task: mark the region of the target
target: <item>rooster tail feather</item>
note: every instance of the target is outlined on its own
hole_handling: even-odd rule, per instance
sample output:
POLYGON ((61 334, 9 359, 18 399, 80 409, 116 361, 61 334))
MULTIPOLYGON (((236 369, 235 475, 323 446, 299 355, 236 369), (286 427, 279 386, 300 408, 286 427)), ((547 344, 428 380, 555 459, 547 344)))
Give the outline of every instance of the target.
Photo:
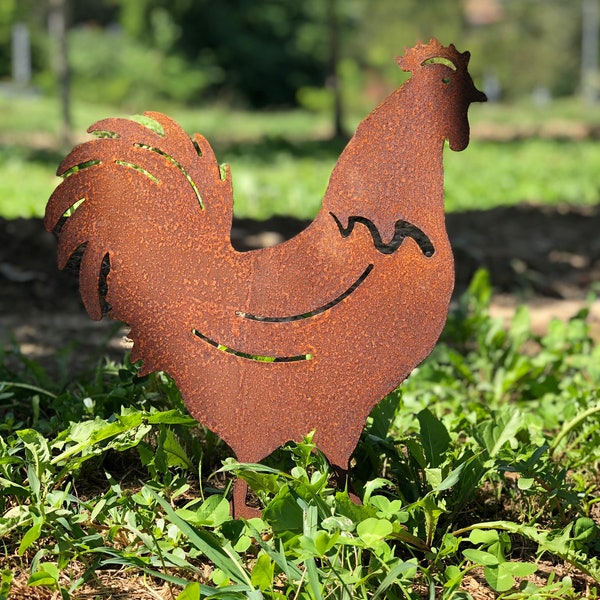
POLYGON ((90 242, 85 249, 81 260, 80 269, 80 294, 85 308, 90 317, 94 320, 101 320, 103 313, 100 297, 100 280, 103 261, 107 253, 100 246, 90 242), (89 276, 93 273, 93 277, 89 276))
POLYGON ((103 157, 104 161, 113 153, 114 139, 108 138, 99 138, 88 141, 77 146, 63 159, 58 168, 56 174, 60 177, 69 178, 69 176, 89 166, 93 166, 104 162, 98 158, 103 157))
POLYGON ((59 233, 58 253, 59 267, 64 268, 73 254, 84 247, 80 265, 80 286, 82 299, 88 313, 94 320, 102 317, 102 292, 100 288, 104 258, 118 257, 123 245, 129 243, 128 227, 134 221, 139 228, 152 229, 168 220, 183 217, 190 239, 198 240, 202 236, 218 244, 229 246, 233 204, 231 178, 227 169, 222 173, 213 151, 205 138, 197 134, 191 139, 175 121, 159 113, 146 112, 142 121, 118 118, 103 119, 87 130, 99 136, 75 147, 59 166, 58 174, 65 177, 48 200, 44 222, 46 229, 59 233))
POLYGON ((88 232, 84 230, 79 231, 75 228, 72 227, 73 222, 68 220, 64 225, 58 245, 57 252, 57 260, 59 269, 64 269, 70 259, 77 250, 79 248, 88 243, 89 237, 88 232))
POLYGON ((44 219, 44 226, 49 231, 54 231, 61 220, 71 208, 88 195, 89 189, 86 181, 75 177, 69 177, 61 182, 51 195, 46 207, 44 219))
POLYGON ((100 296, 100 279, 103 261, 108 252, 101 240, 96 240, 90 230, 90 220, 82 208, 66 221, 61 231, 58 247, 58 265, 60 269, 64 268, 70 259, 78 249, 84 247, 79 266, 80 294, 85 308, 91 318, 95 320, 100 320, 103 314, 100 296))

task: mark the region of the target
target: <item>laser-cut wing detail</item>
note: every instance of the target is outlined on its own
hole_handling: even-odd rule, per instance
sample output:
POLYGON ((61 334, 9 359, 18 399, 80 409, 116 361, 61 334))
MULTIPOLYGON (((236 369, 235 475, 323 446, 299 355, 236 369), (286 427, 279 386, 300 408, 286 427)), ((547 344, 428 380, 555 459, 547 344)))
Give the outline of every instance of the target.
POLYGON ((82 298, 89 315, 96 320, 102 317, 101 301, 98 295, 101 266, 106 257, 124 250, 132 261, 136 254, 131 252, 131 229, 144 221, 147 227, 164 227, 168 235, 167 221, 152 223, 153 215, 162 215, 166 206, 178 221, 185 214, 185 227, 199 236, 217 245, 229 245, 233 200, 229 170, 225 169, 224 178, 209 143, 197 133, 192 140, 173 120, 159 113, 148 112, 143 115, 153 128, 129 119, 110 118, 96 123, 87 130, 99 137, 76 147, 62 162, 56 173, 65 179, 53 193, 47 205, 45 224, 48 229, 60 229, 59 268, 63 267, 78 248, 84 247, 80 265, 82 298), (66 221, 63 216, 72 213, 66 221))

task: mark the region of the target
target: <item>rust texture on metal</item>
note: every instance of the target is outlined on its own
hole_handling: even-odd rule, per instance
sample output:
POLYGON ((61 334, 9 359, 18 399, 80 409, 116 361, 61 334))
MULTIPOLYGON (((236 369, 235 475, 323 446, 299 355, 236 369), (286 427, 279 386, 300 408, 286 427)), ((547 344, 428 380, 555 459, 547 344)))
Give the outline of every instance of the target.
MULTIPOLYGON (((191 140, 173 120, 159 113, 146 113, 146 122, 112 118, 98 122, 88 129, 98 137, 74 148, 57 170, 64 178, 48 202, 44 226, 59 233, 58 260, 62 269, 77 250, 83 250, 80 266, 80 293, 90 317, 99 319, 107 307, 109 315, 129 325, 134 346, 131 360, 144 360, 140 374, 162 369, 174 378, 193 417, 223 438, 242 462, 258 462, 283 444, 315 430, 314 440, 338 473, 344 474, 369 412, 431 352, 444 324, 453 287, 453 261, 444 220, 442 154, 445 139, 453 150, 465 149, 470 135, 467 114, 469 103, 486 100, 467 73, 469 55, 434 40, 407 50, 397 63, 412 76, 361 123, 334 168, 318 215, 302 233, 278 246, 245 252, 235 251, 230 240, 233 198, 230 172, 221 169, 208 142, 198 133, 191 140), (105 299, 100 291, 108 260, 105 299)), ((254 514, 246 504, 246 483, 236 482, 233 508, 239 517, 254 514)))

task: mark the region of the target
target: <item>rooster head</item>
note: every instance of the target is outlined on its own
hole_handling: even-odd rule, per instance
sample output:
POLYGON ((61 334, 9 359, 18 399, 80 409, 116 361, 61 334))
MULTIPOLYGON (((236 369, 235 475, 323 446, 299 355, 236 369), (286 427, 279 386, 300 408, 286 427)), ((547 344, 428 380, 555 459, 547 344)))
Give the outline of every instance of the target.
POLYGON ((469 127, 467 114, 469 106, 472 102, 483 102, 487 100, 485 94, 476 88, 468 71, 470 55, 469 51, 462 53, 458 52, 453 44, 444 47, 437 39, 432 38, 428 44, 421 43, 407 50, 403 56, 396 59, 399 66, 405 71, 412 73, 411 84, 430 90, 437 90, 437 109, 444 117, 442 135, 449 140, 451 150, 460 151, 467 147, 469 140, 469 127))

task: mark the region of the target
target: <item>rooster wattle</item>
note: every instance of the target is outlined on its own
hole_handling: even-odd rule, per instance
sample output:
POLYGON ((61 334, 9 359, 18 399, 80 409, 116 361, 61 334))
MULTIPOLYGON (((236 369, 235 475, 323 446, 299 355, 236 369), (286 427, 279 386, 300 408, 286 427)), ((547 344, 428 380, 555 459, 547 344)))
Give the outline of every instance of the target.
MULTIPOLYGON (((76 250, 84 247, 80 265, 80 293, 89 315, 96 320, 102 317, 101 270, 108 260, 106 301, 110 316, 131 326, 132 360, 144 360, 140 374, 162 369, 174 378, 192 415, 227 442, 241 462, 258 462, 282 444, 315 430, 314 440, 339 474, 344 474, 369 412, 430 353, 444 325, 454 282, 452 255, 444 224, 442 149, 447 138, 453 150, 463 150, 469 142, 468 106, 485 99, 468 74, 469 55, 433 40, 407 51, 397 63, 413 75, 362 122, 334 167, 320 212, 303 232, 278 246, 246 252, 235 251, 230 240, 233 201, 230 171, 222 172, 207 141, 197 133, 192 141, 174 121, 159 113, 144 113, 156 124, 152 129, 129 119, 105 119, 88 129, 100 137, 77 146, 57 169, 64 178, 48 202, 44 226, 59 233, 58 262, 62 269, 76 250)), ((238 479, 234 491, 234 510, 240 517, 254 514, 246 504, 246 484, 238 479)))

